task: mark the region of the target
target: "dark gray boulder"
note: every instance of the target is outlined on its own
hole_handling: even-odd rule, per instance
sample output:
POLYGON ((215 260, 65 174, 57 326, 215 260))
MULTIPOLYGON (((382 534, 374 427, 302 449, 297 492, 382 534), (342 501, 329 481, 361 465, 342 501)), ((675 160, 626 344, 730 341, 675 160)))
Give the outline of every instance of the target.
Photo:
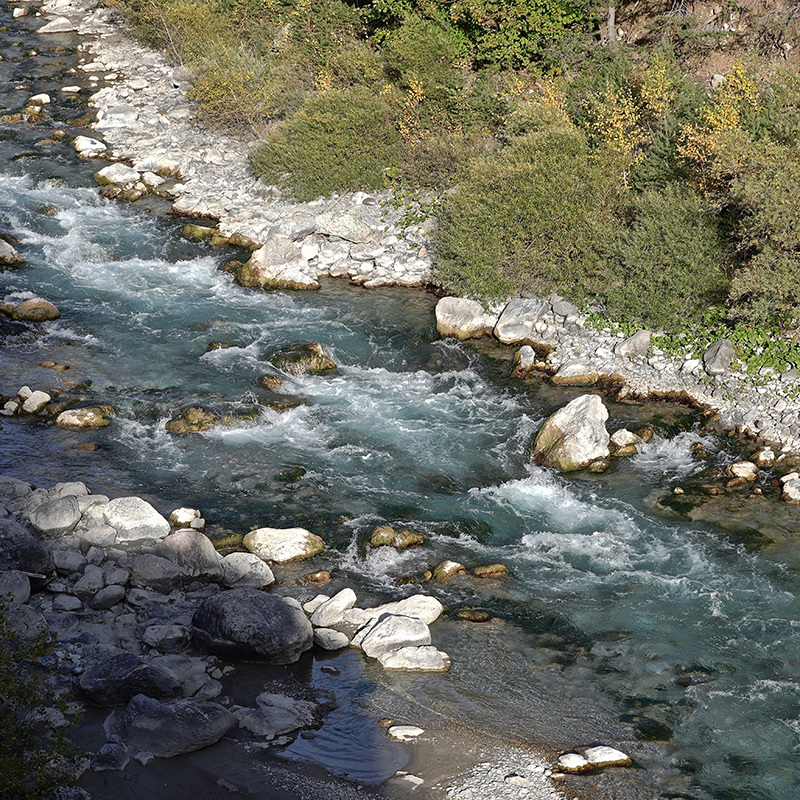
POLYGON ((710 376, 725 374, 729 369, 735 356, 735 348, 732 342, 727 339, 721 339, 714 343, 708 348, 703 357, 703 364, 706 371, 710 376))
POLYGON ((80 681, 80 687, 91 704, 101 707, 107 707, 124 703, 137 695, 144 695, 157 699, 177 698, 182 694, 181 683, 174 674, 163 668, 150 663, 135 655, 128 653, 122 653, 107 658, 82 674, 80 681))
POLYGON ((241 588, 224 592, 204 600, 195 612, 192 622, 192 634, 195 646, 205 652, 231 659, 263 661, 276 664, 287 664, 296 662, 304 652, 313 646, 313 632, 311 624, 301 608, 293 606, 281 598, 253 589, 241 588))
POLYGON ((54 575, 54 568, 52 556, 46 544, 34 537, 29 529, 12 519, 2 518, 0 522, 0 570, 16 569, 36 576, 43 575, 45 579, 31 578, 31 586, 34 591, 40 588, 54 575))
POLYGON ((106 731, 109 736, 119 738, 133 753, 150 753, 155 756, 164 758, 195 751, 215 743, 237 722, 232 713, 217 703, 196 700, 191 698, 160 702, 144 695, 136 695, 123 711, 115 712, 106 722, 106 731))

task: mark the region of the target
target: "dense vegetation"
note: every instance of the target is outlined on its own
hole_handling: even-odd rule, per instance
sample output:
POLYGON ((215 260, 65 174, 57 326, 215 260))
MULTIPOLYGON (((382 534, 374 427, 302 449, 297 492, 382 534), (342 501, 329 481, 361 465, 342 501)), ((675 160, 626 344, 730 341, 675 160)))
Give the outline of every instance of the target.
MULTIPOLYGON (((725 308, 725 324, 791 326, 800 320, 800 84, 796 70, 778 68, 758 50, 759 42, 781 41, 765 23, 754 46, 711 90, 693 77, 693 68, 711 52, 732 47, 731 35, 690 18, 657 13, 636 45, 603 41, 603 6, 589 0, 115 0, 143 37, 167 50, 196 73, 194 94, 207 121, 261 139, 252 156, 253 170, 301 201, 344 190, 390 188, 406 199, 420 189, 439 197, 436 278, 443 289, 489 301, 520 293, 557 291, 621 321, 673 330, 711 307, 725 308)), ((734 19, 735 3, 722 11, 734 19)))

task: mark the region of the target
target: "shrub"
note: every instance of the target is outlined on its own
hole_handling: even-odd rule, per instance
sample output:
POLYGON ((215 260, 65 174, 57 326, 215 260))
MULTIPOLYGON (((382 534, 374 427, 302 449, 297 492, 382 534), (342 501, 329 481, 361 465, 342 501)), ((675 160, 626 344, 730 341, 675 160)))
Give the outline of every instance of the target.
POLYGON ((63 734, 49 725, 43 713, 48 706, 57 707, 58 703, 47 683, 46 672, 41 660, 50 652, 51 643, 45 635, 33 641, 21 640, 15 633, 8 619, 9 610, 0 597, 0 800, 37 800, 52 796, 52 789, 74 782, 76 757, 63 734))
POLYGON ((607 254, 609 283, 602 290, 608 312, 621 320, 671 330, 687 317, 700 315, 706 307, 725 301, 729 284, 724 268, 730 261, 730 253, 713 210, 700 193, 673 182, 662 189, 651 189, 634 196, 630 204, 628 224, 621 227, 607 254))
POLYGON ((599 252, 608 227, 609 201, 614 192, 592 161, 584 136, 566 125, 549 130, 541 130, 520 138, 503 151, 475 163, 463 183, 444 201, 436 242, 435 279, 449 292, 471 296, 485 301, 500 300, 513 294, 544 293, 557 289, 577 299, 595 294, 604 282, 599 252))
POLYGON ((399 160, 400 137, 384 100, 362 87, 354 87, 338 92, 325 92, 309 98, 300 110, 282 126, 274 131, 256 148, 251 157, 251 168, 256 175, 285 189, 297 200, 307 201, 342 190, 375 190, 383 187, 385 169, 396 165, 399 160))

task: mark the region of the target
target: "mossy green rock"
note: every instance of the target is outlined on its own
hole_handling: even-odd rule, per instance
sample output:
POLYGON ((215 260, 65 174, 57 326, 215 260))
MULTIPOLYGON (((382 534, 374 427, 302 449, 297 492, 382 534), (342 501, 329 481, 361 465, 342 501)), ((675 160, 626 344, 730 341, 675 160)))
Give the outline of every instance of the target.
POLYGON ((423 533, 405 528, 397 529, 387 525, 382 525, 375 528, 372 532, 369 541, 369 546, 373 548, 384 546, 388 546, 400 550, 415 546, 420 546, 424 544, 425 538, 423 533))
POLYGON ((337 365, 325 352, 320 343, 312 343, 294 348, 277 354, 271 359, 271 363, 278 368, 294 376, 330 374, 337 369, 337 365))
POLYGON ((166 423, 165 429, 170 433, 179 434, 183 434, 201 432, 208 430, 216 425, 220 422, 220 418, 216 415, 199 407, 190 407, 184 411, 182 415, 178 418, 173 419, 166 423))

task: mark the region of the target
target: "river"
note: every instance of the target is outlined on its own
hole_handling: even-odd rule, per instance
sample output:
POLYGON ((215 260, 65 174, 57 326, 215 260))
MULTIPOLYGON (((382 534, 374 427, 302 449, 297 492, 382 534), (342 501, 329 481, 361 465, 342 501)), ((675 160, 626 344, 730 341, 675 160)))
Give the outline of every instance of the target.
MULTIPOLYGON (((332 280, 317 292, 256 292, 238 287, 218 266, 236 254, 181 240, 178 225, 155 200, 150 209, 102 200, 91 177, 98 164, 78 161, 68 142, 80 130, 68 125, 84 108, 58 92, 76 58, 73 37, 34 38, 30 19, 0 33, 0 105, 13 112, 34 92, 51 91, 50 121, 0 126, 0 231, 15 236, 27 265, 0 272, 0 298, 16 301, 38 294, 58 304, 63 317, 35 334, 3 330, 0 394, 13 395, 21 385, 66 391, 116 409, 113 425, 93 433, 63 431, 31 419, 5 419, 0 428, 0 471, 46 486, 60 480, 85 480, 93 490, 149 496, 163 512, 182 504, 202 508, 212 533, 243 532, 254 526, 304 526, 324 537, 329 548, 319 562, 367 598, 396 598, 418 589, 396 583, 446 558, 473 565, 503 561, 512 575, 499 585, 463 578, 425 585, 452 612, 469 605, 497 618, 481 626, 451 617, 434 627, 434 643, 451 653, 454 668, 445 676, 405 679, 367 671, 368 680, 414 696, 419 714, 547 750, 603 741, 631 752, 642 768, 595 787, 609 796, 784 800, 800 796, 800 680, 798 575, 792 559, 768 556, 759 537, 742 537, 664 516, 652 504, 653 491, 677 486, 703 467, 690 450, 700 440, 714 463, 728 464, 737 454, 728 440, 703 433, 687 410, 663 405, 609 405, 611 428, 653 421, 658 434, 637 456, 617 463, 607 474, 561 477, 528 464, 531 439, 544 418, 578 392, 552 388, 539 378, 516 382, 508 377, 508 354, 487 345, 461 345, 438 338, 433 317, 434 297, 414 289, 365 290, 332 280), (340 367, 336 375, 287 378, 285 390, 298 404, 282 412, 260 404, 271 396, 259 383, 276 351, 299 342, 321 341, 340 367), (244 418, 201 434, 179 437, 165 432, 165 422, 191 404, 244 418), (427 545, 403 553, 365 548, 371 528, 384 522, 425 531, 427 545), (65 373, 36 366, 46 360, 70 365, 65 373), (61 143, 48 140, 54 128, 68 131, 61 143), (211 340, 231 345, 207 353, 211 340), (74 449, 91 441, 99 450, 74 449)), ((334 741, 348 734, 323 727, 314 746, 299 738, 287 753, 343 769, 334 741)), ((1 14, 11 26, 10 5, 1 14)))

